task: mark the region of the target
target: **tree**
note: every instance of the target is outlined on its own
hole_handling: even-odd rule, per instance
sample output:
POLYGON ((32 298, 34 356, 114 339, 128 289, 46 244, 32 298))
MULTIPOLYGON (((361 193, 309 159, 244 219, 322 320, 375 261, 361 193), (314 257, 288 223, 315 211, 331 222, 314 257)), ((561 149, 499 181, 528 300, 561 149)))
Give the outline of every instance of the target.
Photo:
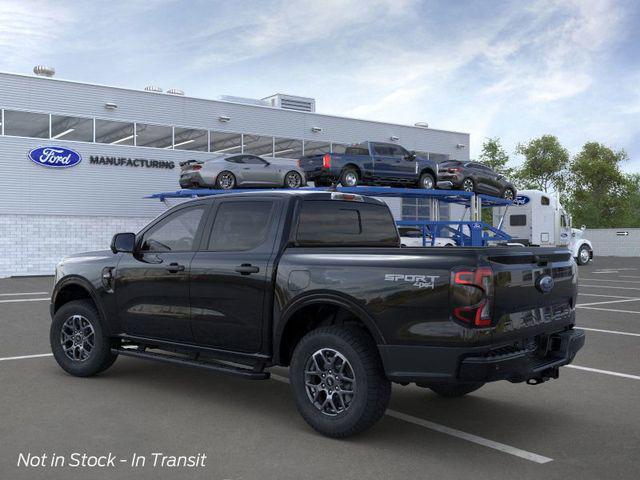
POLYGON ((620 226, 629 222, 638 215, 629 215, 633 212, 632 201, 637 202, 637 198, 640 182, 636 176, 626 176, 621 172, 619 164, 628 159, 627 155, 623 150, 617 151, 597 142, 588 142, 573 159, 570 166, 570 183, 568 204, 576 225, 584 224, 600 227, 613 227, 620 226))
POLYGON ((485 139, 482 148, 482 152, 478 158, 479 162, 491 168, 497 172, 508 177, 512 176, 514 172, 513 168, 507 166, 510 160, 509 156, 504 149, 502 145, 499 137, 491 137, 485 139))
POLYGON ((554 135, 544 135, 517 146, 516 153, 524 156, 525 160, 521 168, 516 172, 516 176, 519 181, 521 187, 538 189, 547 192, 552 189, 560 192, 565 188, 566 172, 569 161, 569 151, 563 147, 554 135))

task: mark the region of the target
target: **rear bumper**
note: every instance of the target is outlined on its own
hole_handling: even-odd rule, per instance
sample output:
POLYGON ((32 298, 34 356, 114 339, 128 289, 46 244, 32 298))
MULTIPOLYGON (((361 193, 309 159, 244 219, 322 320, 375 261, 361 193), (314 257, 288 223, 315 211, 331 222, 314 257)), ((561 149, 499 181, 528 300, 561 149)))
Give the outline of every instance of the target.
POLYGON ((339 172, 334 172, 331 168, 327 168, 317 167, 319 168, 304 169, 304 173, 307 181, 321 180, 325 180, 330 181, 339 179, 339 172))
POLYGON ((545 348, 526 349, 502 353, 502 349, 489 346, 477 347, 447 347, 378 345, 387 377, 391 380, 402 383, 417 383, 421 384, 467 382, 488 382, 500 380, 507 380, 514 383, 530 380, 544 380, 557 377, 559 367, 571 363, 579 350, 584 346, 585 334, 583 330, 571 329, 566 331, 554 333, 545 338, 545 348))
POLYGON ((181 174, 179 181, 181 188, 185 188, 200 187, 208 186, 202 176, 199 172, 190 172, 181 174))

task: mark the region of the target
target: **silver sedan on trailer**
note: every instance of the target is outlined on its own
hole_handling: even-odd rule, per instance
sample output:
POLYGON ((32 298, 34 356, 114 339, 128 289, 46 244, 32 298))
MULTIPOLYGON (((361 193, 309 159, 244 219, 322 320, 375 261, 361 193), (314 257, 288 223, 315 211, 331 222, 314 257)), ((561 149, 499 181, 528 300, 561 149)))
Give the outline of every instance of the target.
POLYGON ((306 179, 303 170, 297 166, 297 160, 291 159, 264 157, 247 154, 235 154, 231 155, 221 155, 209 160, 203 161, 191 160, 180 163, 181 170, 180 181, 181 188, 211 188, 228 189, 250 187, 273 187, 296 188, 306 185, 306 179))

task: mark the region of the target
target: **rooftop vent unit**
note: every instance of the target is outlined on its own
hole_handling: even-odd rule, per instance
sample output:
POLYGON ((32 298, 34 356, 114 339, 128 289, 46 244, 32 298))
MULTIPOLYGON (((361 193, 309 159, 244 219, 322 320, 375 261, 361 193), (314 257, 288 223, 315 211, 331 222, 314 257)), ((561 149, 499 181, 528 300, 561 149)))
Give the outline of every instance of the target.
POLYGON ((263 100, 268 102, 269 105, 274 107, 305 112, 315 112, 315 99, 307 97, 302 97, 284 94, 277 94, 264 98, 263 100))
POLYGON ((163 91, 162 87, 151 85, 144 87, 144 90, 149 92, 162 93, 163 91))
POLYGON ((185 94, 185 92, 179 89, 174 88, 167 90, 167 92, 165 93, 172 95, 184 96, 185 94))
POLYGON ((55 68, 42 65, 38 65, 33 68, 33 70, 34 74, 39 76, 48 77, 53 77, 55 74, 55 68))
POLYGON ((268 106, 271 104, 268 102, 263 100, 234 96, 225 95, 218 97, 223 101, 244 104, 249 105, 264 106, 268 106))

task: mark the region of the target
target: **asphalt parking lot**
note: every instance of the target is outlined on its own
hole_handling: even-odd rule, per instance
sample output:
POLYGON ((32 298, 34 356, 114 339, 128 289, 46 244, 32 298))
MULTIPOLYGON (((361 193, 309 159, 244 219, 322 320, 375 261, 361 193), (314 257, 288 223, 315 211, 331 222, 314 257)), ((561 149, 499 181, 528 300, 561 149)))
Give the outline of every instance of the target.
POLYGON ((43 478, 113 478, 305 479, 417 478, 474 479, 531 478, 640 479, 640 259, 602 258, 580 270, 578 325, 587 330, 587 343, 571 368, 562 368, 560 379, 537 386, 497 382, 459 399, 444 399, 416 386, 395 386, 388 415, 373 429, 357 437, 341 441, 324 438, 313 432, 297 413, 281 368, 272 381, 249 381, 171 365, 121 358, 103 375, 86 379, 66 375, 48 354, 48 299, 52 278, 15 278, 0 280, 0 479, 43 478), (72 451, 128 457, 161 452, 171 455, 207 454, 206 467, 163 468, 120 466, 100 468, 71 468, 17 467, 19 453, 70 455, 72 451))

